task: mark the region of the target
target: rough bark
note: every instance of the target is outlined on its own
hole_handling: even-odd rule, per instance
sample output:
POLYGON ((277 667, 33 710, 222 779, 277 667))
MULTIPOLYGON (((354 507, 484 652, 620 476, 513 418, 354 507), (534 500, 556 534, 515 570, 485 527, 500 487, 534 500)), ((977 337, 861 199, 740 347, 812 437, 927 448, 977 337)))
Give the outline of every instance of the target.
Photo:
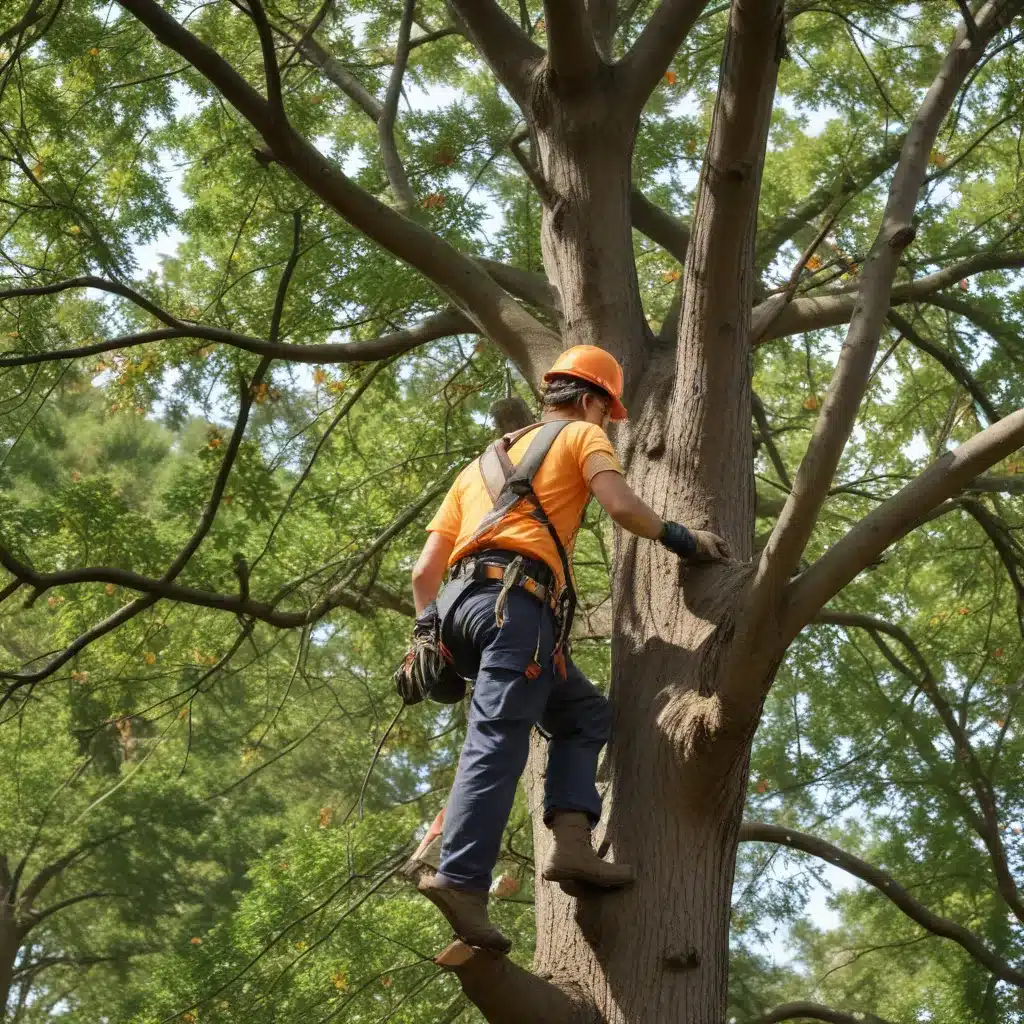
POLYGON ((566 93, 565 85, 546 64, 534 80, 530 108, 536 152, 547 195, 543 216, 541 239, 545 269, 559 296, 563 343, 603 345, 629 365, 631 354, 644 347, 645 325, 632 249, 632 206, 630 168, 636 125, 635 120, 616 116, 613 100, 617 80, 611 69, 601 62, 585 93, 577 87, 566 93))
POLYGON ((0 908, 0 1020, 5 1019, 5 1009, 9 1000, 14 978, 15 963, 19 946, 18 938, 14 932, 12 923, 4 920, 6 904, 0 908))
MULTIPOLYGON (((618 545, 614 578, 633 582, 616 590, 612 688, 615 742, 608 756, 609 788, 601 836, 614 858, 637 866, 637 885, 618 893, 572 900, 555 887, 539 885, 537 896, 537 971, 565 984, 566 968, 608 1024, 678 1021, 717 1024, 725 1018, 730 899, 748 762, 748 732, 722 743, 730 733, 716 696, 722 657, 747 574, 739 567, 692 573, 681 588, 678 561, 655 545, 628 542, 618 545)), ((622 438, 631 484, 663 514, 724 533, 740 558, 749 557, 754 505, 753 475, 734 467, 751 465, 748 321, 754 284, 752 254, 760 171, 778 65, 774 46, 766 54, 763 39, 780 37, 782 4, 735 3, 707 164, 693 221, 689 253, 704 271, 687 277, 678 360, 650 360, 633 429, 622 438), (679 379, 673 396, 660 383, 671 384, 674 370, 679 379)), ((590 142, 578 132, 582 119, 560 149, 538 130, 546 179, 569 200, 562 215, 575 218, 559 230, 557 206, 549 212, 544 241, 548 270, 560 288, 568 341, 600 341, 635 370, 643 363, 632 261, 620 267, 608 245, 625 246, 630 222, 627 167, 604 154, 596 167, 580 163, 590 142)), ((535 848, 540 859, 549 837, 535 816, 535 848)), ((605 120, 600 139, 606 145, 612 131, 605 120)))

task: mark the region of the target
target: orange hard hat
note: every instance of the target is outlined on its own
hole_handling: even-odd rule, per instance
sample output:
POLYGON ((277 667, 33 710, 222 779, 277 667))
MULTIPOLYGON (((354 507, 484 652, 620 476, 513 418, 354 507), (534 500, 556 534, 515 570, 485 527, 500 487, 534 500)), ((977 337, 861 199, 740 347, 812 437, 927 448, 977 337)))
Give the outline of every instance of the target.
POLYGON ((621 401, 623 389, 623 371, 617 360, 608 352, 596 346, 586 345, 578 345, 570 348, 560 355, 543 379, 547 383, 555 376, 567 376, 579 378, 595 385, 607 392, 611 397, 610 415, 612 420, 619 421, 627 419, 627 411, 621 401))

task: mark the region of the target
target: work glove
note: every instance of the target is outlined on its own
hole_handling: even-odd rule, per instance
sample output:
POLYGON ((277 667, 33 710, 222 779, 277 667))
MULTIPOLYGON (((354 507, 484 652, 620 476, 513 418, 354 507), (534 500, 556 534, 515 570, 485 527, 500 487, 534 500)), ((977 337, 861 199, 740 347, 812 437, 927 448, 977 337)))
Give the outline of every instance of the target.
POLYGON ((716 535, 707 531, 691 531, 677 522, 667 521, 663 525, 662 533, 658 539, 661 544, 689 564, 696 564, 730 559, 729 550, 725 541, 716 535))

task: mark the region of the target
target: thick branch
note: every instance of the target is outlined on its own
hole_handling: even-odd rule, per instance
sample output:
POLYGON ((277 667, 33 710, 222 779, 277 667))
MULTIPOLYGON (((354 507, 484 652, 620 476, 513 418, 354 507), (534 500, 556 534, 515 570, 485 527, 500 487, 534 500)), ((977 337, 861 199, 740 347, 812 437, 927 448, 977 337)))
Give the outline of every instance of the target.
POLYGON ((471 947, 456 941, 438 957, 436 962, 456 974, 466 995, 480 1010, 490 1024, 522 1024, 523 1020, 547 1024, 592 1024, 595 1018, 594 1008, 569 980, 561 985, 556 979, 546 980, 523 969, 508 958, 471 947))
POLYGON ((448 4, 464 26, 471 41, 497 77, 517 102, 525 109, 527 102, 527 87, 531 73, 544 57, 544 51, 528 37, 519 25, 508 16, 494 0, 448 0, 448 4))
POLYGON ((400 207, 407 216, 412 213, 415 201, 395 140, 395 125, 402 84, 410 51, 410 37, 416 0, 404 0, 403 12, 397 39, 395 60, 390 77, 382 114, 378 121, 378 130, 384 167, 389 182, 400 207))
POLYGON ((630 195, 632 224, 635 228, 662 247, 681 264, 685 264, 690 235, 689 227, 644 196, 642 192, 634 188, 630 195))
MULTIPOLYGON (((832 291, 819 295, 796 298, 776 318, 759 341, 763 342, 809 331, 849 324, 860 299, 854 288, 832 291)), ((984 253, 927 276, 908 282, 901 282, 892 287, 889 297, 889 306, 922 301, 952 309, 949 297, 936 294, 962 279, 983 272, 1002 269, 1015 269, 1024 266, 1024 254, 1016 253, 984 253)), ((777 297, 773 296, 754 309, 754 317, 758 317, 758 310, 769 305, 777 297)), ((972 308, 972 313, 962 309, 954 310, 975 319, 982 314, 972 308)), ((989 330, 990 324, 983 329, 989 330)))
POLYGON ((638 114, 642 109, 691 29, 707 5, 707 0, 662 0, 630 50, 621 61, 618 69, 623 84, 621 93, 622 101, 638 114))
MULTIPOLYGON (((385 205, 354 183, 288 124, 280 125, 271 115, 268 103, 214 50, 183 27, 154 0, 119 0, 120 5, 148 27, 159 41, 186 59, 261 133, 279 162, 357 229, 411 265, 448 294, 522 370, 536 384, 561 348, 559 338, 525 311, 479 267, 437 235, 385 205)), ((492 2, 464 4, 472 12, 471 22, 488 21, 488 11, 512 27, 521 38, 526 38, 492 2)))
POLYGON ((601 62, 595 44, 589 12, 583 0, 544 0, 545 21, 548 40, 548 65, 553 77, 553 84, 556 90, 563 86, 570 92, 594 80, 601 62))
POLYGON ((1024 444, 1024 410, 1018 410, 984 430, 956 449, 945 453, 914 480, 866 516, 791 584, 786 619, 786 635, 794 636, 828 600, 892 544, 918 525, 933 509, 968 486, 985 470, 1024 444))
POLYGON ((794 1002, 780 1005, 767 1013, 749 1022, 749 1024, 781 1024, 786 1021, 797 1020, 813 1020, 825 1022, 825 1024, 889 1024, 891 1023, 871 1013, 840 1011, 824 1005, 810 1002, 794 1002))
POLYGON ((979 40, 969 43, 960 29, 908 133, 894 177, 879 232, 865 265, 847 337, 807 451, 796 475, 791 495, 762 554, 754 587, 755 592, 775 593, 785 587, 807 544, 853 426, 867 385, 888 307, 900 256, 914 237, 912 218, 936 135, 969 71, 982 56, 985 46, 1001 25, 1004 13, 1015 5, 1007 0, 990 0, 979 15, 979 40))
POLYGON ((756 822, 745 822, 741 827, 739 837, 740 842, 756 842, 771 843, 808 853, 839 867, 875 888, 914 921, 929 932, 957 943, 975 960, 1002 980, 1024 988, 1024 974, 986 947, 978 936, 950 919, 939 916, 919 902, 888 873, 851 854, 821 839, 785 827, 756 822))

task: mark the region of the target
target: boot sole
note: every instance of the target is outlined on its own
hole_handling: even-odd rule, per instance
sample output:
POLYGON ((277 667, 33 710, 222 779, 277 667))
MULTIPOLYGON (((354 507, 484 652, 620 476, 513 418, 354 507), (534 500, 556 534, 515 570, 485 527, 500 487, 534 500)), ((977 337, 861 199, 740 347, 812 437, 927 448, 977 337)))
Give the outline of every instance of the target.
POLYGON ((476 940, 462 933, 459 922, 445 901, 433 891, 431 887, 418 888, 418 891, 435 905, 442 914, 458 938, 470 945, 480 948, 504 954, 509 952, 512 946, 512 941, 503 936, 501 942, 483 942, 476 940))
POLYGON ((630 879, 622 882, 598 881, 584 873, 565 869, 550 869, 542 871, 542 876, 546 881, 558 883, 570 895, 577 895, 567 890, 565 885, 570 885, 584 889, 612 890, 626 887, 634 883, 635 879, 630 879))

